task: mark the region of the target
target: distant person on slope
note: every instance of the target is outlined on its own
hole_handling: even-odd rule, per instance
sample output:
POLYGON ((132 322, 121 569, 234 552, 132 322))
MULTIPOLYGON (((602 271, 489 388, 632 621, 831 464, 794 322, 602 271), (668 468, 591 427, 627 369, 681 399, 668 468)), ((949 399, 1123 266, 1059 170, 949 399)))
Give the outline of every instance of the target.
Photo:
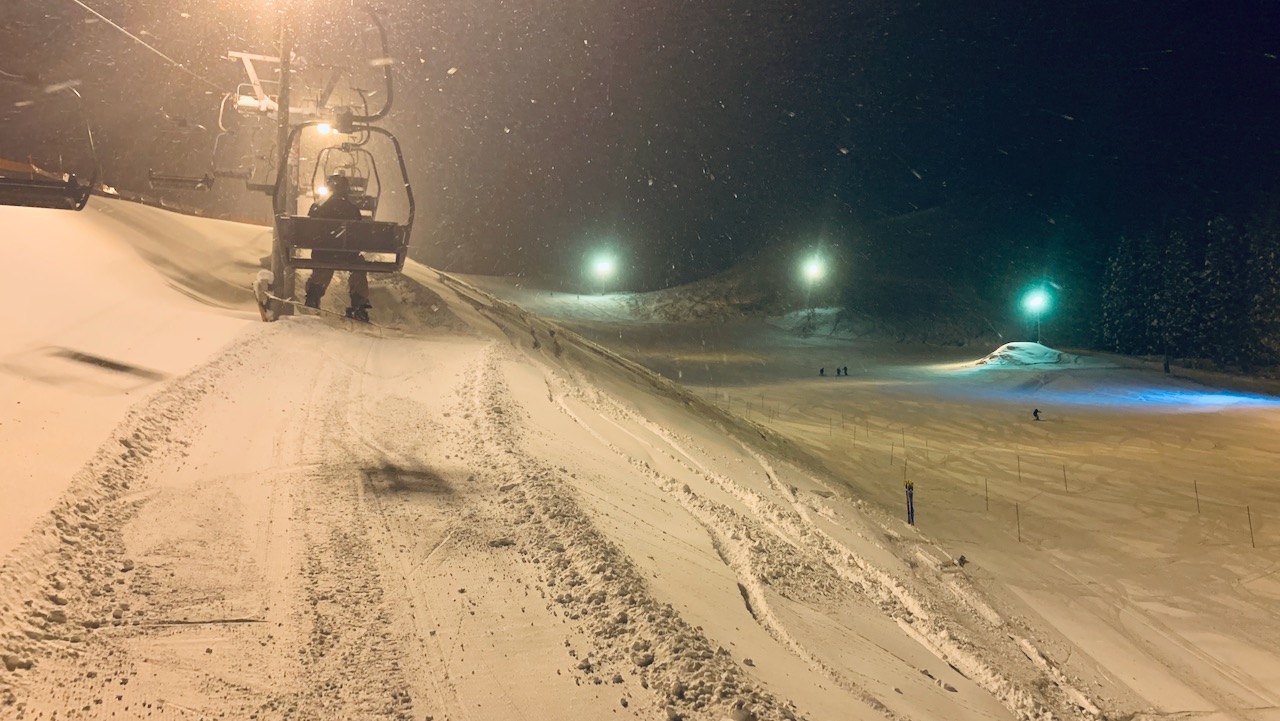
POLYGON ((1037 407, 1033 411, 1033 416, 1035 421, 1039 421, 1041 420, 1040 416, 1041 412, 1037 407))
MULTIPOLYGON (((326 219, 358 221, 363 219, 360 210, 350 198, 350 180, 344 175, 332 175, 327 180, 328 196, 323 202, 313 203, 308 213, 309 217, 326 219)), ((348 316, 365 322, 369 321, 368 310, 371 306, 368 301, 369 291, 367 271, 350 271, 348 280, 351 306, 347 311, 348 316)), ((306 285, 305 306, 319 308, 321 299, 325 293, 334 273, 333 269, 313 269, 306 285)))

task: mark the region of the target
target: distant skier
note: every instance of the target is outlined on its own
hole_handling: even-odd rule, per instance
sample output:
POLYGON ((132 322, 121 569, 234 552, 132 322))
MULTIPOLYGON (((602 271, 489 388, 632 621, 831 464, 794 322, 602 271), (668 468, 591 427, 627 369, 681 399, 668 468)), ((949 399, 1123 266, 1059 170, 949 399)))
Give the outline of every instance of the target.
POLYGON ((907 520, 910 525, 914 525, 914 483, 910 480, 906 480, 904 484, 906 496, 907 512, 907 520))
POLYGON ((1037 408, 1033 410, 1033 416, 1035 421, 1040 421, 1041 419, 1040 417, 1041 411, 1037 408))
POLYGON ((820 367, 820 371, 819 375, 821 376, 825 376, 825 367, 821 368, 820 367))
MULTIPOLYGON (((322 202, 313 204, 308 213, 309 217, 339 220, 360 221, 362 217, 360 210, 350 198, 350 181, 346 176, 334 174, 327 179, 328 197, 322 202)), ((351 305, 347 310, 348 317, 365 322, 369 321, 368 309, 372 306, 368 302, 369 290, 367 273, 363 271, 350 271, 348 279, 351 305)), ((321 299, 325 293, 334 273, 334 269, 313 269, 306 285, 305 306, 319 308, 321 299)), ((324 251, 314 251, 318 257, 324 251)))

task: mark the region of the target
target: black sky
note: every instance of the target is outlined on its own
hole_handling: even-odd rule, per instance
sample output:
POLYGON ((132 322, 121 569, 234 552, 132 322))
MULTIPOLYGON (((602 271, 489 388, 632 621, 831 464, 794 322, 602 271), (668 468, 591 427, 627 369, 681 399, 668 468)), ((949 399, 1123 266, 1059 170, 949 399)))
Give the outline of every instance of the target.
MULTIPOLYGON (((706 276, 763 247, 824 242, 858 258, 892 261, 898 249, 919 245, 895 260, 945 273, 996 256, 1031 263, 1071 255, 1100 257, 1119 234, 1162 222, 1170 214, 1229 212, 1277 186, 1280 13, 1275 2, 922 2, 571 0, 552 3, 458 0, 425 3, 393 0, 380 8, 391 32, 400 95, 389 125, 404 141, 420 204, 414 252, 426 261, 466 271, 577 276, 584 254, 606 245, 622 253, 632 287, 655 287, 706 276), (936 219, 901 237, 895 219, 922 212, 936 219)), ((0 42, 0 70, 55 81, 79 79, 99 135, 108 181, 142 190, 146 168, 205 163, 213 134, 190 127, 216 124, 217 93, 106 26, 70 0, 10 0, 0 42)), ((270 50, 275 10, 264 1, 85 0, 200 75, 229 88, 241 79, 236 66, 218 57, 230 48, 270 50)), ((53 129, 64 115, 49 103, 0 113, 0 150, 29 149, 34 128, 53 129)), ((349 32, 346 15, 329 4, 301 30, 303 55, 335 32, 349 32)), ((224 187, 200 201, 221 212, 264 212, 262 201, 224 187)))

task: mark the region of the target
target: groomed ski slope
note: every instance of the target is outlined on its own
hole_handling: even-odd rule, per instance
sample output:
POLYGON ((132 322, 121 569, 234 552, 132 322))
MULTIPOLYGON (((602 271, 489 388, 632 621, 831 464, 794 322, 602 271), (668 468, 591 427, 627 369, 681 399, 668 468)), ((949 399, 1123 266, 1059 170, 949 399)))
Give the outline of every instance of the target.
MULTIPOLYGON (((944 348, 850 336, 835 325, 836 309, 818 309, 816 323, 799 315, 764 321, 650 323, 628 316, 626 309, 640 304, 616 295, 614 317, 545 304, 545 295, 527 287, 513 291, 531 306, 644 366, 680 381, 738 420, 784 436, 823 462, 840 491, 901 514, 903 478, 913 480, 918 528, 950 558, 966 555, 965 577, 979 587, 1000 617, 1028 624, 1039 650, 1094 692, 1112 717, 1136 710, 1144 718, 1280 719, 1280 584, 1280 458, 1275 451, 1280 408, 1274 385, 1177 368, 1172 378, 1128 359, 1065 353, 1033 342, 1015 341, 998 348, 944 348), (808 337, 794 332, 800 325, 817 325, 808 337), (834 367, 849 367, 849 377, 833 377, 834 367)), ((510 280, 471 278, 503 297, 510 280)), ((709 311, 696 297, 687 304, 702 316, 709 311)), ((670 290, 663 296, 668 308, 682 305, 670 290)))
MULTIPOLYGON (((354 718, 1020 719, 1116 716, 1151 706, 1105 666, 1082 664, 1036 614, 1008 609, 998 572, 953 563, 949 541, 921 534, 886 514, 894 483, 878 498, 821 469, 787 430, 756 423, 538 317, 419 265, 374 289, 375 316, 393 331, 313 316, 260 324, 246 288, 266 244, 261 228, 196 219, 96 198, 82 215, 0 208, 0 225, 50 240, 82 300, 63 298, 51 323, 4 315, 5 359, 4 396, 21 434, 3 436, 6 458, 26 458, 30 479, 7 477, 2 491, 31 497, 0 505, 0 527, 10 529, 0 553, 0 718, 354 718)), ((681 349, 655 337, 643 352, 680 358, 681 349)), ((1265 710, 1223 709, 1223 718, 1267 718, 1265 710)), ((1045 587, 1048 598, 1067 599, 1078 590, 1045 587)), ((326 302, 338 306, 345 290, 337 282, 326 302)), ((27 253, 9 238, 0 253, 27 253)))

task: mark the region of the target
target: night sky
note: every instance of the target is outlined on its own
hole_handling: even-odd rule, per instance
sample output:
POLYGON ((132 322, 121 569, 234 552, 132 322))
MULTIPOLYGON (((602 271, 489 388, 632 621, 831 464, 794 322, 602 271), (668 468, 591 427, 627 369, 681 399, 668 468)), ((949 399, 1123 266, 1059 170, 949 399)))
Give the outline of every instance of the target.
MULTIPOLYGON (((705 277, 765 248, 824 245, 855 264, 993 286, 1024 267, 1060 273, 1097 267, 1121 233, 1157 226, 1170 216, 1242 212, 1258 194, 1280 191, 1280 4, 1273 2, 876 2, 704 0, 699 2, 639 0, 515 3, 496 0, 390 1, 379 6, 392 35, 398 98, 388 125, 404 143, 420 208, 413 253, 426 262, 461 271, 577 278, 585 254, 610 246, 622 256, 627 287, 649 289, 705 277)), ((202 172, 216 127, 219 93, 104 24, 72 0, 7 0, 0 38, 0 71, 53 83, 77 79, 98 138, 107 183, 144 191, 147 167, 202 172)), ((231 48, 272 53, 276 10, 267 0, 84 0, 89 5, 226 91, 242 80, 238 66, 219 57, 231 48)), ((50 134, 65 133, 70 112, 52 98, 17 108, 6 94, 0 113, 0 155, 20 158, 47 147, 50 134)), ((299 53, 310 60, 332 51, 335 35, 355 35, 364 23, 340 4, 298 0, 314 10, 301 23, 299 53)), ((174 196, 214 212, 265 217, 266 203, 228 182, 205 196, 174 196)))

